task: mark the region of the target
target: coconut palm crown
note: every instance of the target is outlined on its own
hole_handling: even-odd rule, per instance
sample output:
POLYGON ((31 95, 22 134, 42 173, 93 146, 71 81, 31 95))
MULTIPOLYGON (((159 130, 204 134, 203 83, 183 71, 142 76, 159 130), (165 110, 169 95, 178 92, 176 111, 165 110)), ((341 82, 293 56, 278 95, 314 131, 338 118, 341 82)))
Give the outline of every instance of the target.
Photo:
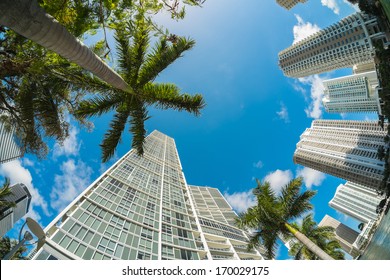
MULTIPOLYGON (((339 242, 335 238, 334 228, 329 226, 318 226, 316 222, 313 219, 313 215, 309 214, 303 218, 302 223, 299 224, 295 222, 292 223, 291 226, 307 236, 311 240, 332 257, 335 259, 344 260, 344 254, 341 250, 341 246, 339 242)), ((308 260, 317 260, 318 258, 315 254, 308 249, 305 245, 299 242, 295 242, 288 253, 297 260, 304 258, 308 260)))
MULTIPOLYGON (((129 90, 124 91, 113 87, 91 76, 86 76, 79 79, 85 90, 97 93, 87 100, 81 102, 76 112, 77 117, 84 118, 101 115, 115 109, 114 116, 101 144, 103 162, 109 160, 113 155, 117 146, 120 141, 127 122, 129 122, 131 132, 133 136, 132 145, 140 156, 144 154, 143 145, 146 132, 144 124, 149 117, 147 107, 151 105, 160 109, 174 109, 180 111, 184 110, 198 116, 205 105, 203 98, 200 94, 193 95, 181 94, 179 89, 176 85, 168 83, 157 83, 153 80, 167 67, 182 55, 182 53, 194 47, 194 41, 189 39, 176 36, 163 37, 158 40, 153 48, 149 50, 151 27, 141 13, 134 22, 129 22, 124 26, 116 31, 115 37, 117 44, 118 72, 129 86, 129 90)), ((68 77, 77 83, 77 77, 68 77)))
POLYGON ((266 251, 266 256, 269 260, 274 258, 277 244, 276 242, 279 236, 283 236, 286 240, 289 237, 294 236, 300 241, 307 244, 310 249, 315 251, 316 254, 320 254, 320 259, 333 259, 320 249, 314 243, 291 226, 290 222, 313 208, 310 200, 317 192, 309 190, 301 192, 302 178, 300 177, 290 181, 288 184, 283 187, 280 194, 276 194, 267 181, 263 183, 257 180, 257 186, 253 191, 257 201, 256 205, 250 208, 245 212, 240 214, 236 221, 238 227, 252 232, 250 239, 249 248, 260 246, 264 247, 266 251))

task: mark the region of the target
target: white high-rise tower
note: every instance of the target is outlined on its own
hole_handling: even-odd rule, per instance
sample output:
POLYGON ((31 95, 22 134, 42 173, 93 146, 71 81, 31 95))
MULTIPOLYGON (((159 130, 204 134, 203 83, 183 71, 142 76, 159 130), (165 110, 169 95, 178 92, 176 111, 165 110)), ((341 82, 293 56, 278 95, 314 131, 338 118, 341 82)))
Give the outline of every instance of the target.
POLYGON ((296 148, 293 159, 295 163, 353 182, 372 188, 377 189, 381 186, 382 181, 384 177, 384 168, 385 162, 378 159, 378 147, 385 147, 384 139, 387 134, 387 122, 383 130, 375 121, 328 120, 314 120, 312 124, 311 128, 306 129, 301 136, 296 148))
POLYGON ((130 260, 143 259, 152 260, 175 259, 193 260, 210 259, 263 259, 258 251, 242 252, 248 241, 246 234, 230 223, 233 214, 227 210, 228 204, 215 189, 207 188, 189 187, 185 180, 174 140, 155 130, 145 140, 143 157, 137 156, 136 151, 131 150, 95 181, 50 223, 45 229, 48 237, 44 246, 34 255, 33 259, 125 259, 130 260), (199 193, 209 194, 204 204, 215 201, 215 207, 210 206, 209 216, 204 214, 196 205, 200 206, 199 193))
POLYGON ((332 113, 363 112, 381 112, 377 89, 379 82, 377 76, 376 71, 362 73, 351 75, 333 79, 327 80, 323 82, 324 88, 324 97, 322 101, 327 112, 332 113))
POLYGON ((372 220, 376 220, 378 216, 376 209, 382 199, 383 198, 379 197, 375 190, 366 187, 352 182, 347 182, 345 185, 341 184, 338 186, 334 196, 330 202, 329 201, 329 206, 336 210, 356 219, 357 220, 366 223, 370 222, 372 220))
POLYGON ((342 68, 347 68, 352 67, 357 64, 363 64, 372 62, 373 58, 373 41, 378 40, 386 41, 385 33, 380 30, 378 26, 377 18, 363 13, 355 13, 328 27, 315 33, 284 50, 279 53, 279 64, 285 75, 291 77, 303 77, 342 68))

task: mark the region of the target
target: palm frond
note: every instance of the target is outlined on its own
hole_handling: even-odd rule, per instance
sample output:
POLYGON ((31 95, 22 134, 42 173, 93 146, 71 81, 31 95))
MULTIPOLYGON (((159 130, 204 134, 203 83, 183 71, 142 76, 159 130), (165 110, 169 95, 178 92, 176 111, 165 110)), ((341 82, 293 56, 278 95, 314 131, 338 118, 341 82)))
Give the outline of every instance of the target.
POLYGON ((51 73, 63 81, 68 82, 71 86, 72 91, 81 91, 91 93, 103 93, 101 94, 111 93, 111 94, 119 90, 114 88, 110 85, 91 74, 80 68, 80 67, 72 65, 68 67, 56 67, 51 69, 51 73))
POLYGON ((192 96, 188 94, 180 94, 179 88, 175 85, 166 83, 162 84, 152 83, 147 83, 143 88, 142 94, 144 99, 149 105, 154 104, 156 108, 163 109, 174 109, 178 111, 184 110, 190 113, 192 113, 196 116, 200 115, 200 110, 205 107, 205 103, 203 97, 199 94, 192 96))
POLYGON ((132 142, 132 148, 136 149, 138 155, 141 156, 143 155, 144 151, 143 147, 145 139, 146 131, 145 126, 145 122, 150 118, 147 111, 145 106, 140 102, 134 101, 131 107, 130 114, 131 117, 130 122, 130 131, 132 134, 133 139, 132 142))
POLYGON ((124 130, 127 120, 129 116, 129 110, 123 110, 115 114, 113 119, 110 124, 110 129, 105 133, 103 141, 100 145, 102 150, 102 162, 106 162, 113 156, 117 146, 120 143, 122 134, 124 130))
POLYGON ((287 221, 294 218, 300 217, 304 213, 313 208, 312 204, 310 203, 310 199, 314 196, 316 192, 307 190, 301 193, 302 178, 298 176, 298 178, 291 180, 287 185, 282 188, 281 195, 279 198, 280 205, 284 208, 284 219, 287 221))
POLYGON ((269 259, 274 259, 277 247, 277 243, 276 242, 278 238, 276 233, 262 233, 261 236, 261 240, 262 240, 261 244, 263 245, 266 250, 266 257, 269 259))
POLYGON ((183 52, 191 49, 195 45, 195 41, 191 39, 180 37, 173 45, 169 45, 166 39, 161 39, 155 46, 152 51, 147 57, 139 73, 138 83, 141 87, 147 83, 154 80, 160 73, 177 59, 182 56, 183 52))
POLYGON ((48 87, 48 85, 44 85, 35 91, 36 97, 34 100, 34 107, 35 113, 42 126, 45 131, 46 136, 53 137, 57 140, 61 142, 67 137, 68 133, 68 127, 67 122, 64 121, 60 108, 61 105, 53 98, 52 93, 57 94, 62 89, 58 89, 48 87))
POLYGON ((126 78, 124 79, 129 80, 130 78, 131 77, 127 74, 132 72, 132 65, 131 60, 132 58, 130 48, 130 41, 129 43, 130 38, 129 34, 124 30, 117 29, 114 37, 116 42, 117 53, 118 59, 118 65, 120 70, 126 78))
POLYGON ((129 83, 133 88, 137 88, 137 84, 140 70, 142 65, 144 62, 148 46, 149 46, 149 34, 151 29, 148 22, 145 19, 143 14, 139 14, 135 23, 135 28, 133 31, 133 41, 129 49, 131 57, 130 62, 130 66, 127 70, 128 73, 131 74, 129 83))
POLYGON ((314 196, 317 192, 315 191, 308 190, 300 194, 294 199, 294 203, 292 203, 288 209, 288 211, 286 214, 286 220, 288 220, 300 217, 302 214, 308 211, 313 209, 313 206, 310 201, 314 196))
POLYGON ((10 186, 10 182, 9 178, 5 178, 5 181, 0 189, 0 208, 5 207, 15 207, 16 205, 16 203, 9 201, 7 201, 7 197, 13 194, 10 186))
POLYGON ((100 116, 112 110, 114 110, 120 107, 124 101, 125 95, 123 94, 108 94, 102 95, 95 96, 87 100, 84 100, 80 102, 78 107, 75 112, 75 116, 83 118, 95 116, 100 116))

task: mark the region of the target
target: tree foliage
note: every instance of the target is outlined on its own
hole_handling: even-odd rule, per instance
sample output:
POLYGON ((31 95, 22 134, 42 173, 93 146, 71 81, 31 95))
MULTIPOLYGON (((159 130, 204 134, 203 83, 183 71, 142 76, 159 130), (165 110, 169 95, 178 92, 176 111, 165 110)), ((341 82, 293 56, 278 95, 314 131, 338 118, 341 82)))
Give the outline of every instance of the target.
MULTIPOLYGON (((322 249, 329 255, 335 259, 341 260, 344 259, 344 254, 341 250, 341 246, 335 237, 334 228, 328 226, 324 226, 320 227, 313 219, 312 213, 304 217, 301 224, 295 222, 291 223, 291 226, 298 230, 311 240, 318 246, 322 249)), ((295 257, 296 261, 303 258, 309 260, 318 260, 318 257, 313 253, 303 244, 297 241, 291 248, 289 252, 290 255, 295 257)))
POLYGON ((77 117, 81 119, 101 115, 110 111, 116 111, 101 145, 103 154, 102 158, 104 162, 112 157, 118 144, 121 140, 122 134, 128 121, 130 131, 133 136, 132 147, 136 149, 139 155, 143 155, 143 147, 146 131, 144 125, 145 121, 149 119, 147 107, 152 106, 161 109, 174 109, 179 111, 183 110, 198 115, 205 104, 201 95, 197 94, 193 96, 185 93, 181 94, 179 89, 176 85, 167 83, 154 83, 155 78, 186 51, 194 47, 194 40, 178 37, 173 42, 162 36, 151 49, 150 44, 150 34, 152 28, 141 11, 134 19, 116 30, 116 35, 118 63, 118 72, 131 88, 129 92, 118 90, 105 83, 101 82, 93 77, 87 76, 70 77, 73 83, 90 92, 97 93, 89 99, 81 101, 76 112, 77 117))
POLYGON ((0 38, 1 42, 0 57, 0 120, 7 127, 14 127, 19 144, 25 152, 35 154, 42 159, 48 154, 48 148, 45 142, 46 138, 52 138, 61 143, 67 137, 69 124, 66 120, 66 113, 71 112, 74 105, 81 96, 79 91, 68 81, 56 75, 58 69, 69 72, 74 71, 83 72, 83 70, 55 54, 26 39, 10 30, 0 27, 0 38))
POLYGON ((3 208, 10 207, 14 207, 17 205, 13 202, 7 201, 7 199, 6 198, 11 195, 12 195, 12 190, 10 186, 10 182, 9 178, 5 178, 5 181, 0 189, 0 215, 1 213, 3 208))
MULTIPOLYGON (((5 236, 0 239, 0 259, 3 259, 6 254, 10 252, 13 247, 18 244, 17 240, 10 239, 9 237, 5 236)), ((28 259, 24 256, 27 251, 28 250, 26 246, 23 245, 18 249, 11 259, 14 260, 25 260, 28 259)))
POLYGON ((249 249, 261 245, 266 249, 266 257, 270 259, 274 258, 277 246, 276 242, 280 235, 284 236, 287 239, 293 236, 287 225, 293 220, 300 217, 304 213, 312 209, 313 207, 309 200, 315 195, 315 192, 310 190, 301 192, 302 178, 297 178, 290 181, 282 190, 280 194, 276 194, 268 182, 262 183, 257 179, 257 187, 253 189, 253 193, 256 197, 257 202, 255 206, 249 208, 246 212, 239 214, 239 217, 236 221, 238 227, 244 229, 254 231, 252 237, 251 235, 249 249))
MULTIPOLYGON (((0 52, 0 120, 7 127, 15 127, 19 144, 25 152, 34 154, 43 159, 48 153, 47 139, 52 138, 61 144, 68 135, 69 124, 67 120, 67 115, 72 114, 76 104, 83 97, 86 89, 90 90, 105 85, 80 68, 57 55, 18 35, 4 27, 0 26, 0 39, 1 43, 0 52), (92 80, 96 82, 94 86, 88 87, 80 86, 80 83, 75 83, 73 78, 82 76, 89 81, 92 80)), ((181 19, 184 15, 181 11, 185 5, 195 5, 200 6, 204 1, 192 0, 176 1, 146 0, 39 0, 40 5, 70 31, 73 35, 82 39, 88 34, 94 34, 99 30, 103 30, 104 38, 91 47, 95 53, 103 59, 107 58, 111 48, 107 45, 106 28, 121 30, 125 30, 130 37, 138 33, 132 29, 132 22, 137 14, 142 13, 148 28, 148 34, 156 25, 152 24, 152 17, 156 12, 168 11, 174 19, 181 19), (123 22, 127 22, 128 26, 124 29, 123 22)), ((147 119, 145 106, 150 105, 152 96, 144 96, 144 105, 139 100, 132 103, 132 108, 125 108, 132 111, 133 116, 132 129, 142 130, 143 121, 147 119)), ((168 32, 163 33, 155 28, 153 32, 159 32, 165 42, 174 42, 179 46, 184 41, 168 32)), ((163 108, 174 107, 161 99, 157 106, 163 108)), ((188 104, 192 99, 186 94, 181 101, 188 104)), ((171 99, 177 95, 178 90, 171 87, 171 99)), ((134 143, 141 143, 144 137, 134 137, 134 143)), ((158 90, 148 92, 161 95, 162 87, 158 90)), ((89 124, 82 118, 78 120, 83 124, 89 124)), ((119 128, 113 124, 113 129, 119 128)), ((146 57, 145 53, 138 53, 146 57)), ((123 107, 117 110, 124 111, 123 107)))

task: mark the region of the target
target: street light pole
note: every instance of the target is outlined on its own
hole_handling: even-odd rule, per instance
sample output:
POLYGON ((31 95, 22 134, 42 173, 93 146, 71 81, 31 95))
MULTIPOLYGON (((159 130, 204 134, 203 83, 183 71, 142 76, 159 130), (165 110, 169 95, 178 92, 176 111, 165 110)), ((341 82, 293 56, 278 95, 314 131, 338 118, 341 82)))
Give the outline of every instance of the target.
POLYGON ((21 246, 23 246, 26 241, 29 241, 33 239, 33 238, 32 234, 28 231, 27 230, 24 234, 23 238, 17 245, 13 247, 11 251, 4 256, 3 260, 8 260, 12 258, 13 256, 21 246))
POLYGON ((19 243, 8 253, 4 256, 3 260, 8 260, 12 258, 13 256, 21 246, 23 246, 26 241, 29 241, 33 239, 33 238, 32 234, 28 231, 25 232, 22 240, 20 240, 21 235, 23 229, 26 224, 31 232, 38 238, 37 242, 33 243, 33 244, 38 243, 37 246, 37 250, 38 250, 44 245, 46 236, 43 230, 39 224, 36 221, 29 217, 28 218, 27 216, 26 221, 23 225, 20 230, 19 237, 19 243))

